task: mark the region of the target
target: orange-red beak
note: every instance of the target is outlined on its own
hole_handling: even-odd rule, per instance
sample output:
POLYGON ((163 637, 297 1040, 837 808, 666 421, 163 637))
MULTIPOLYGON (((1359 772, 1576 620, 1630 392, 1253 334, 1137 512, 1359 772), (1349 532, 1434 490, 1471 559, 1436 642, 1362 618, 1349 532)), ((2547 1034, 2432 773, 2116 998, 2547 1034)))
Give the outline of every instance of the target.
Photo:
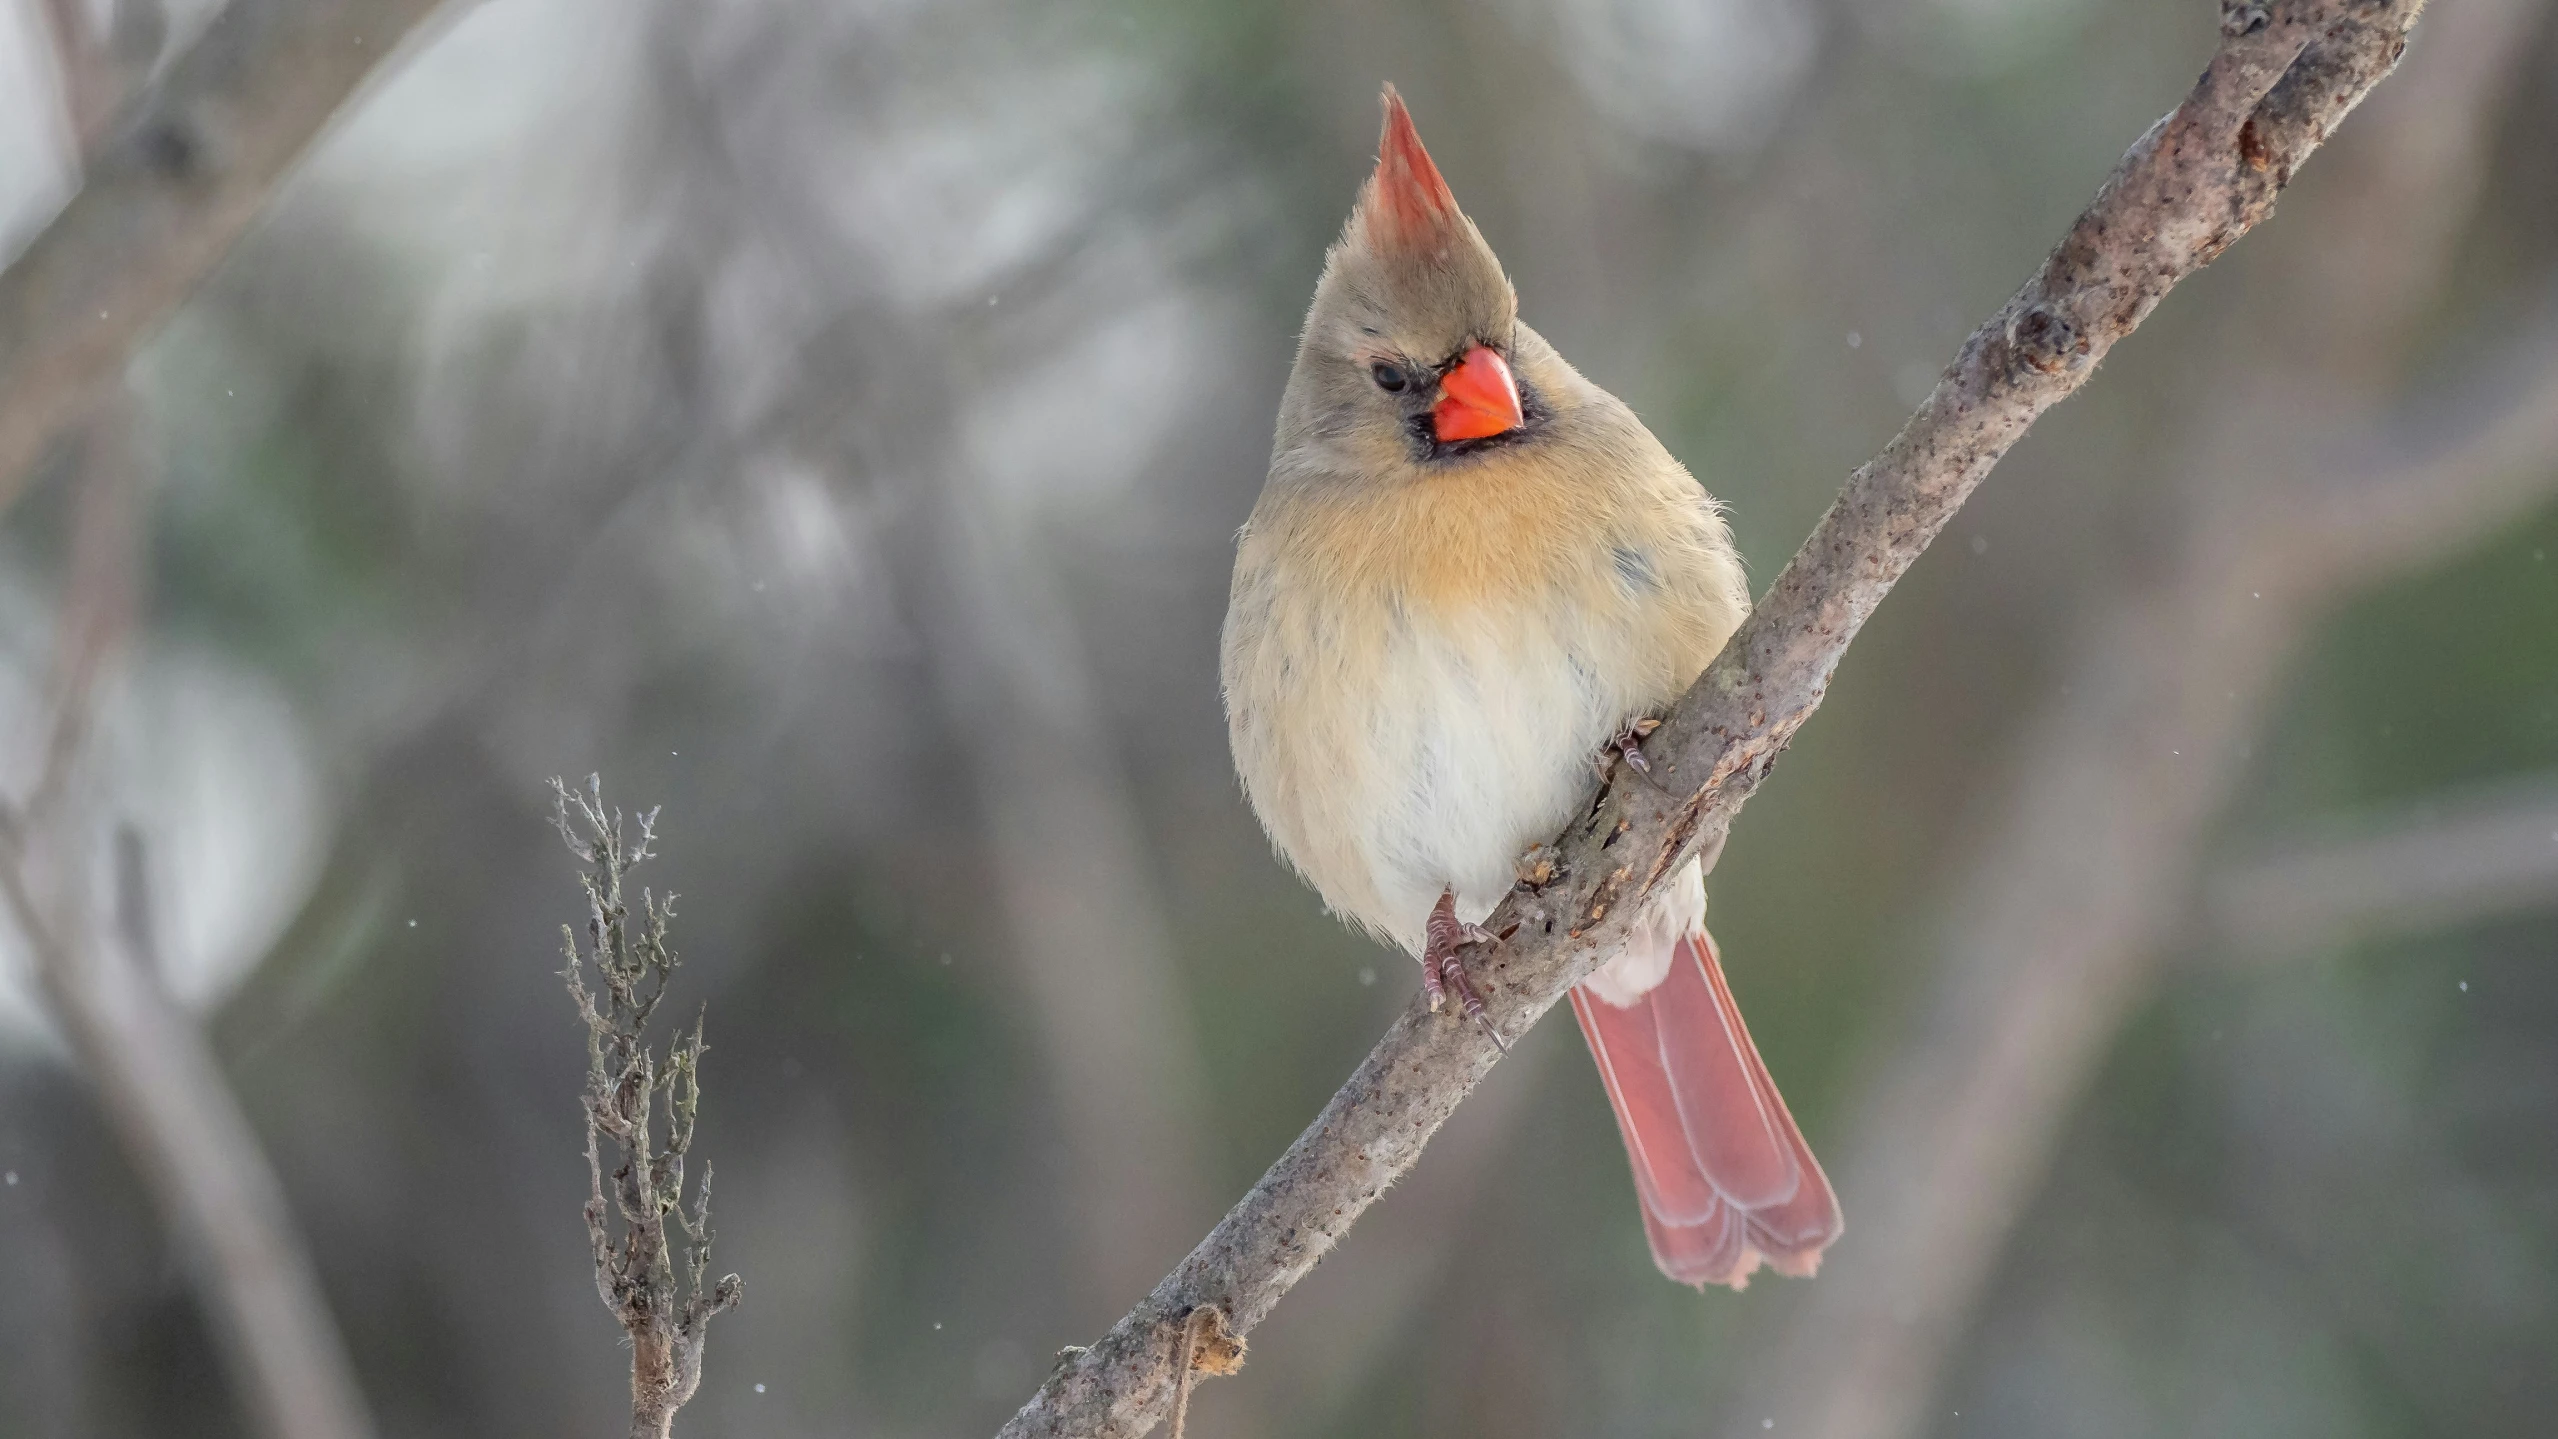
POLYGON ((1433 412, 1435 436, 1442 443, 1495 436, 1517 429, 1524 420, 1514 376, 1501 356, 1485 346, 1475 346, 1442 378, 1441 397, 1433 412))

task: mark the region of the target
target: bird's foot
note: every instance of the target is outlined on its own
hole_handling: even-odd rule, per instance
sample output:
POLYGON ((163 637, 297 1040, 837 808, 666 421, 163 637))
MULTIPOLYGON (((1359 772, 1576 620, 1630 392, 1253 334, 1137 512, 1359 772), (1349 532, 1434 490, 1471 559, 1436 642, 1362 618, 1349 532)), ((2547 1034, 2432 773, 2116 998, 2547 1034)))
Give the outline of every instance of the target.
POLYGON ((1502 937, 1455 916, 1453 891, 1443 891, 1425 925, 1425 944, 1422 959, 1425 989, 1432 1012, 1439 1012, 1453 997, 1468 1017, 1479 1023, 1498 1049, 1506 1054, 1507 1046, 1490 1022, 1482 998, 1466 970, 1460 952, 1467 947, 1496 945, 1502 937))
POLYGON ((1600 778, 1604 783, 1619 757, 1646 782, 1666 793, 1668 789, 1654 776, 1650 763, 1641 750, 1641 741, 1659 728, 1662 721, 1656 718, 1646 717, 1638 719, 1603 745, 1594 762, 1600 778))

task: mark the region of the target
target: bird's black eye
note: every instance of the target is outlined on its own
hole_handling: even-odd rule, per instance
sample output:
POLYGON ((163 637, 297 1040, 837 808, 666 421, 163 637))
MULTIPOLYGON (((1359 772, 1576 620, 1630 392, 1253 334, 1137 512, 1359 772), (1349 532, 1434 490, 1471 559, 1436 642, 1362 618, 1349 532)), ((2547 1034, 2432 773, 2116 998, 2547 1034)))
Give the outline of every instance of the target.
POLYGON ((1379 362, 1372 366, 1372 378, 1381 389, 1390 392, 1402 392, 1409 386, 1409 378, 1403 369, 1391 363, 1379 362))

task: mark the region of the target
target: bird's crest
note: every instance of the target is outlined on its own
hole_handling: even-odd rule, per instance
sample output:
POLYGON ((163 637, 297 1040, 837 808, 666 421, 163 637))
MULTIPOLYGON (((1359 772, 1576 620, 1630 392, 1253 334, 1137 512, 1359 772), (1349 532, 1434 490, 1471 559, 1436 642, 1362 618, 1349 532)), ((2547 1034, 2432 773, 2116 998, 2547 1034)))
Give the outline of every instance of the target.
POLYGON ((1445 180, 1423 146, 1408 110, 1390 83, 1383 90, 1384 119, 1376 166, 1359 204, 1360 223, 1369 245, 1382 256, 1438 256, 1463 233, 1467 224, 1445 180))

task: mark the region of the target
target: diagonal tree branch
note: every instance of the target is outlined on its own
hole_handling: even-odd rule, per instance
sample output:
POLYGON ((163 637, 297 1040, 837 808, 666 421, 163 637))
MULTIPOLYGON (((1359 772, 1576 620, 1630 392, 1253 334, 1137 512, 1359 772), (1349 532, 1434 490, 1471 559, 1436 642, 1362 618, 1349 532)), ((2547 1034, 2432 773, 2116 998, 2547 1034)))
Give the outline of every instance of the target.
MULTIPOLYGON (((1493 1018, 1505 1032, 1521 1032, 1616 948, 1653 890, 1689 856, 1712 847, 1814 708, 1853 636, 1978 483, 2043 411, 2073 392, 2170 289, 2263 219, 2299 165, 2397 61, 2422 0, 2224 1, 2219 48, 2186 100, 2136 141, 2053 254, 2017 294, 1969 338, 1930 396, 1883 452, 1856 474, 1759 606, 1646 746, 1673 794, 1618 779, 1553 847, 1540 887, 1521 885, 1487 923, 1497 932, 1517 922, 1516 938, 1483 967, 1493 1018)), ((1414 1002, 1300 1138, 1170 1276, 1091 1349, 1070 1350, 1001 1436, 1135 1436, 1154 1426, 1173 1397, 1175 1356, 1192 1309, 1213 1306, 1223 1333, 1238 1342, 1417 1158, 1424 1144, 1499 1057, 1484 1035, 1414 1002)))
MULTIPOLYGON (((2312 595, 2276 586, 2286 574, 2329 574, 2321 510, 2286 510, 2242 525, 2218 510, 2196 525, 2173 563, 2110 603, 2075 644, 2062 695, 2027 728, 1996 836, 1955 883, 1934 951, 1943 967, 1897 1045, 1876 1064, 1833 1171, 1843 1191, 1864 1194, 1859 1243, 1806 1292, 1725 1428, 1743 1434, 1768 1415, 1819 1439, 1871 1439, 1922 1432, 1929 1398, 2078 1093, 2153 983, 2190 884, 2193 858, 2303 634, 2342 595, 2406 572, 2432 548, 2396 548, 2398 563, 2362 569, 2349 589, 2312 595)), ((2415 466, 2393 490, 2424 488, 2472 539, 2512 514, 2510 474, 2453 455, 2441 467, 2415 466), (2425 482, 2433 475, 2484 480, 2470 488, 2425 482)), ((2544 499, 2558 483, 2558 432, 2538 465, 2516 471, 2544 499)), ((2557 370, 2537 387, 2541 416, 2558 416, 2557 370)))
POLYGON ((2409 455, 2366 418, 2390 409, 2389 358, 2441 280, 2486 174, 2496 102, 2518 73, 2542 0, 2454 0, 2428 21, 2422 55, 2383 100, 2388 126, 2357 138, 2298 234, 2309 240, 2257 284, 2200 390, 2216 398, 2185 426, 2200 437, 2155 506, 2164 541, 2094 606, 2066 653, 2059 691, 2023 726, 1995 820, 1980 850, 1949 883, 1926 990, 1873 1061, 1832 1162, 1841 1190, 1861 1194, 1859 1241, 1805 1291, 1761 1354, 1723 1432, 1748 1433, 1765 1418, 1814 1439, 1887 1439, 1924 1430, 1936 1386, 2081 1092, 2122 1027, 2150 995, 2194 878, 2196 859, 2305 634, 2343 598, 2471 543, 2558 486, 2558 374, 2547 329, 2486 368, 2503 408, 2432 455, 2409 455))
POLYGON ((129 357, 203 280, 263 209, 283 176, 363 79, 436 6, 436 0, 229 0, 199 40, 133 107, 88 159, 82 189, 0 277, 0 511, 15 499, 58 434, 78 419, 102 388, 117 382, 129 357))

